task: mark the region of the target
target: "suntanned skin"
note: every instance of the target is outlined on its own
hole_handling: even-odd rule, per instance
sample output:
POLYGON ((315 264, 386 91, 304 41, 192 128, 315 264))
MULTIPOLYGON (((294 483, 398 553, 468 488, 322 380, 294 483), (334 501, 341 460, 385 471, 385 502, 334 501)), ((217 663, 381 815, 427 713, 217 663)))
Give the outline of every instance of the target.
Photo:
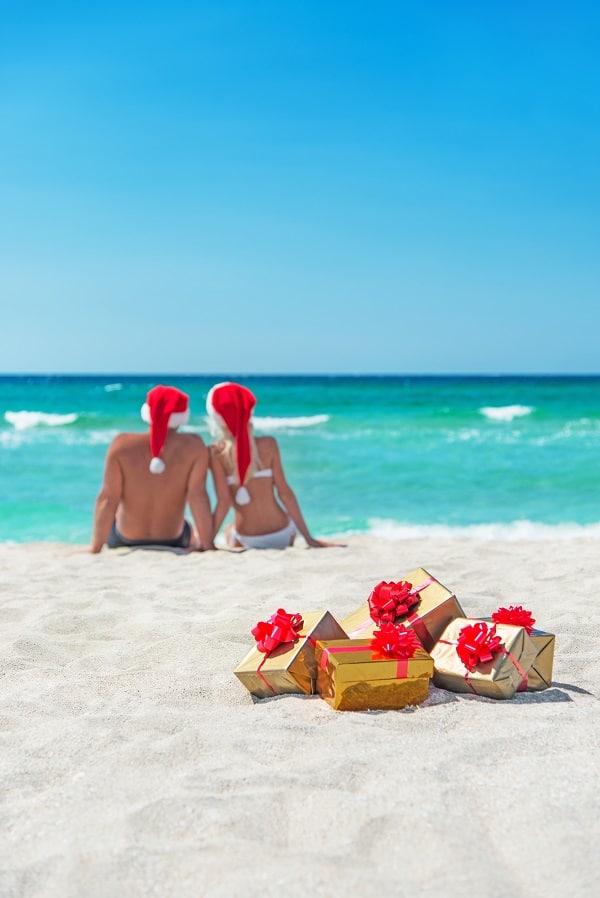
POLYGON ((272 468, 274 479, 250 477, 244 482, 252 500, 246 505, 238 505, 235 501, 236 486, 228 486, 226 478, 231 472, 226 469, 226 463, 222 453, 222 444, 216 443, 210 446, 210 464, 217 500, 213 516, 213 533, 217 534, 230 508, 234 508, 236 530, 241 534, 252 536, 279 531, 288 525, 288 515, 310 547, 324 547, 342 545, 313 538, 304 519, 296 496, 285 476, 277 440, 269 435, 255 438, 256 445, 262 468, 272 468))
POLYGON ((148 434, 124 433, 117 436, 110 445, 106 457, 103 484, 96 500, 90 552, 99 553, 106 542, 114 521, 123 537, 132 540, 163 540, 176 539, 183 531, 185 509, 188 502, 193 517, 196 539, 200 542, 192 547, 199 549, 214 549, 211 508, 205 482, 210 461, 208 448, 199 435, 169 430, 161 455, 166 467, 162 474, 153 474, 148 470, 151 456, 148 434))

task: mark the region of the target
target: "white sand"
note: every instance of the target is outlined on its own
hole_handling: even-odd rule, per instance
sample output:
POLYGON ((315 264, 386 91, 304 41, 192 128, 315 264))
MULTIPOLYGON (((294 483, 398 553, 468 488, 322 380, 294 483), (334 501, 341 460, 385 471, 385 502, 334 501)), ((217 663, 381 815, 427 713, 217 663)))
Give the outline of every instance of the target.
POLYGON ((573 898, 595 894, 600 876, 598 844, 598 698, 597 663, 600 591, 599 544, 593 540, 509 543, 422 539, 399 544, 357 537, 346 548, 182 555, 166 551, 113 550, 94 557, 64 545, 0 546, 1 717, 0 894, 3 898, 90 898, 282 896, 453 896, 573 898), (359 605, 378 580, 399 578, 421 565, 454 590, 469 616, 488 615, 500 604, 521 603, 532 609, 540 627, 557 634, 553 689, 503 702, 431 689, 429 700, 417 709, 377 713, 337 713, 318 697, 284 696, 255 703, 231 671, 253 643, 249 628, 282 605, 289 611, 328 609, 339 619, 359 605))

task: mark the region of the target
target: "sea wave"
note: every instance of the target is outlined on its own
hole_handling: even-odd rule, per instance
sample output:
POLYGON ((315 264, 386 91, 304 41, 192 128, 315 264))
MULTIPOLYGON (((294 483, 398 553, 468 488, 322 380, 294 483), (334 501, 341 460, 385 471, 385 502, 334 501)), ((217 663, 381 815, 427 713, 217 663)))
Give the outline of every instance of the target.
POLYGON ((40 426, 57 427, 72 424, 76 422, 78 418, 77 413, 57 414, 48 413, 37 411, 31 411, 23 410, 18 412, 6 411, 3 418, 17 430, 26 430, 40 426))
POLYGON ((326 414, 320 414, 309 416, 283 417, 266 416, 253 418, 255 429, 266 430, 274 430, 290 428, 297 428, 310 427, 325 423, 330 420, 330 416, 326 414))
POLYGON ((507 406, 495 406, 481 407, 479 410, 480 413, 489 419, 499 421, 511 421, 517 417, 523 417, 532 413, 534 409, 532 406, 516 405, 511 405, 507 406))
POLYGON ((373 518, 368 521, 368 534, 388 541, 430 538, 443 539, 465 538, 480 541, 493 541, 512 542, 524 540, 533 541, 543 541, 587 538, 600 539, 600 522, 584 525, 568 522, 552 525, 524 520, 518 520, 508 523, 496 523, 456 526, 438 524, 428 525, 405 524, 390 520, 373 518))
POLYGON ((585 417, 583 418, 566 422, 562 428, 553 434, 539 437, 532 442, 535 445, 543 446, 553 442, 569 440, 576 438, 580 439, 590 437, 597 440, 600 429, 600 421, 585 417))
POLYGON ((16 450, 22 448, 26 448, 46 446, 55 449, 68 446, 77 446, 81 447, 101 445, 108 446, 119 431, 115 429, 103 430, 78 431, 74 429, 62 429, 30 428, 28 429, 13 429, 0 431, 0 448, 4 450, 16 450))
POLYGON ((107 392, 118 391, 122 390, 123 386, 121 383, 112 383, 104 386, 104 390, 107 392))

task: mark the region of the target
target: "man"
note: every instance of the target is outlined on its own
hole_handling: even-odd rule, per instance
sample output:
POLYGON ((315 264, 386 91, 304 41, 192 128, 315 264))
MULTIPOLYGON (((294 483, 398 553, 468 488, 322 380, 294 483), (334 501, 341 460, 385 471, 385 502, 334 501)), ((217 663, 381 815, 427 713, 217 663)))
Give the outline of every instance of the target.
POLYGON ((152 545, 187 548, 214 549, 211 509, 206 484, 209 461, 208 449, 200 436, 187 433, 178 433, 176 429, 189 421, 189 396, 173 387, 160 385, 151 389, 141 410, 143 420, 150 425, 149 437, 142 433, 121 433, 113 440, 107 452, 103 484, 96 501, 90 552, 99 553, 106 542, 109 547, 152 545), (190 525, 184 518, 186 503, 190 506, 196 532, 193 538, 190 525))

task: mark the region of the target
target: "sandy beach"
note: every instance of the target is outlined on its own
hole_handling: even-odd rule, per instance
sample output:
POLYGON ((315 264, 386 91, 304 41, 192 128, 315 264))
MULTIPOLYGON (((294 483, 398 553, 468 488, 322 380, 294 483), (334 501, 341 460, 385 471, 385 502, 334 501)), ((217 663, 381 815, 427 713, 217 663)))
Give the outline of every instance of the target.
POLYGON ((346 548, 180 554, 168 551, 106 550, 96 557, 61 543, 0 546, 2 846, 0 894, 3 898, 114 898, 211 896, 448 896, 592 896, 600 875, 598 855, 598 647, 600 578, 597 540, 494 542, 418 539, 397 543, 352 536, 346 548), (292 612, 327 609, 339 619, 356 608, 380 579, 397 579, 422 565, 455 592, 468 616, 487 616, 500 604, 521 603, 532 610, 539 627, 557 634, 553 688, 501 702, 432 688, 423 706, 394 712, 345 713, 333 711, 319 696, 281 696, 256 703, 232 672, 253 642, 249 628, 281 606, 292 612))

